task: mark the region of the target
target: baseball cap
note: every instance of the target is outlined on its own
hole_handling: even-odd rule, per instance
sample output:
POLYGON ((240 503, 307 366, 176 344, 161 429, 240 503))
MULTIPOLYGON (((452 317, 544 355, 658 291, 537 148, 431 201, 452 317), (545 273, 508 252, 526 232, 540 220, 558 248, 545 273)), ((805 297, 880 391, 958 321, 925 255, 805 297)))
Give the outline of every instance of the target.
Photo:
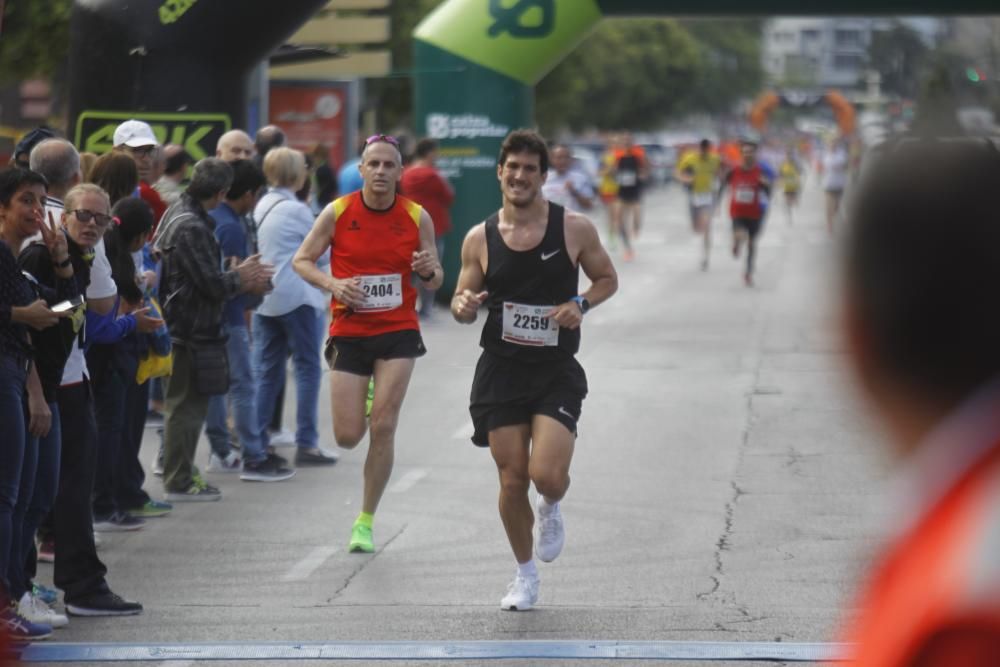
POLYGON ((139 147, 159 144, 150 126, 145 122, 133 119, 130 119, 120 124, 116 129, 113 136, 113 144, 115 147, 123 145, 131 147, 139 147))
POLYGON ((44 126, 39 126, 30 131, 17 143, 14 153, 15 158, 23 154, 29 154, 35 145, 48 138, 53 138, 57 136, 55 132, 49 128, 44 126))

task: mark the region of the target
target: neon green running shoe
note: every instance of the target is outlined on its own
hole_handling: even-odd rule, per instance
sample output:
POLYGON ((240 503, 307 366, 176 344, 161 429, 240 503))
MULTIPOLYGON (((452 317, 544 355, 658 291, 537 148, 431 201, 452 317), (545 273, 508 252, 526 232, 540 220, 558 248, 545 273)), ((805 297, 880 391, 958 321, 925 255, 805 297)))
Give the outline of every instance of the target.
POLYGON ((351 538, 348 548, 349 552, 356 553, 373 553, 375 549, 372 538, 372 528, 363 524, 357 522, 353 525, 351 538))
POLYGON ((374 378, 372 377, 369 382, 366 403, 365 417, 370 419, 374 397, 375 386, 374 385, 374 378))

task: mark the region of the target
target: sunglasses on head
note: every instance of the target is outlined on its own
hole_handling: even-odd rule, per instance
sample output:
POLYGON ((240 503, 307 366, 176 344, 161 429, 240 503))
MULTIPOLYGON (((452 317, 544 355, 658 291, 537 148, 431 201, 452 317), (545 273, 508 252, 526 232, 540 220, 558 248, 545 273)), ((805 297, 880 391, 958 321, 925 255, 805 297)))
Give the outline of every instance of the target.
POLYGON ((76 217, 81 223, 88 223, 93 219, 95 223, 98 227, 107 227, 112 220, 111 216, 106 214, 94 212, 86 209, 77 209, 68 212, 76 217))
POLYGON ((380 134, 370 135, 366 140, 365 145, 367 146, 373 143, 380 142, 386 142, 398 148, 399 144, 398 140, 394 137, 390 135, 380 134))

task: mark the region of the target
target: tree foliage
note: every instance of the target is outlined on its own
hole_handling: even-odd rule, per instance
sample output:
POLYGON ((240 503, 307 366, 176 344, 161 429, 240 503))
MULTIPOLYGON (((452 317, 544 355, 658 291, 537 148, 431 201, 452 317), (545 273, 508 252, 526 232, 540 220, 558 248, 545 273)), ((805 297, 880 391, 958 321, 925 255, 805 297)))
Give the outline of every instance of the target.
POLYGON ((721 112, 729 110, 737 100, 756 94, 763 80, 759 54, 760 22, 749 20, 685 20, 644 18, 606 20, 536 87, 536 107, 538 122, 547 133, 563 127, 578 130, 592 127, 600 129, 622 128, 647 129, 656 127, 672 117, 691 112, 721 112))
POLYGON ((390 10, 391 35, 388 47, 391 52, 393 75, 383 79, 371 79, 366 82, 367 94, 366 106, 376 110, 378 127, 388 130, 403 125, 411 125, 412 101, 413 94, 412 87, 413 49, 412 36, 415 28, 431 11, 443 2, 443 0, 408 0, 404 2, 392 2, 390 10))
POLYGON ((920 91, 922 74, 926 69, 931 51, 918 34, 907 26, 897 23, 890 30, 874 32, 868 51, 868 66, 881 74, 881 87, 883 92, 910 99, 915 98, 920 91))
POLYGON ((69 26, 73 0, 7 0, 4 6, 2 29, 0 36, 0 80, 10 82, 35 77, 49 78, 66 61, 69 45, 69 26))

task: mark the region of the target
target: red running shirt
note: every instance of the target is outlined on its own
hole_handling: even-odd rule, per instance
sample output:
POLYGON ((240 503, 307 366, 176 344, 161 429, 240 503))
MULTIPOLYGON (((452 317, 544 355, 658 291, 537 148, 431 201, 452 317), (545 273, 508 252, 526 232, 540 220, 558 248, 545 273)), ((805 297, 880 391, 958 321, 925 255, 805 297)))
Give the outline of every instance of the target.
POLYGON ((738 165, 729 173, 728 178, 729 185, 732 191, 730 209, 730 216, 734 219, 746 219, 759 220, 763 214, 760 196, 762 190, 761 183, 763 173, 759 164, 755 164, 750 170, 738 165))
POLYGON ((399 194, 390 208, 381 211, 369 208, 364 202, 360 190, 336 199, 331 205, 335 214, 334 230, 331 239, 331 271, 334 278, 343 279, 357 276, 362 278, 362 287, 367 294, 365 307, 352 309, 331 298, 332 318, 330 336, 369 337, 401 330, 420 330, 416 306, 417 293, 411 282, 412 253, 420 249, 420 224, 422 207, 399 194))

